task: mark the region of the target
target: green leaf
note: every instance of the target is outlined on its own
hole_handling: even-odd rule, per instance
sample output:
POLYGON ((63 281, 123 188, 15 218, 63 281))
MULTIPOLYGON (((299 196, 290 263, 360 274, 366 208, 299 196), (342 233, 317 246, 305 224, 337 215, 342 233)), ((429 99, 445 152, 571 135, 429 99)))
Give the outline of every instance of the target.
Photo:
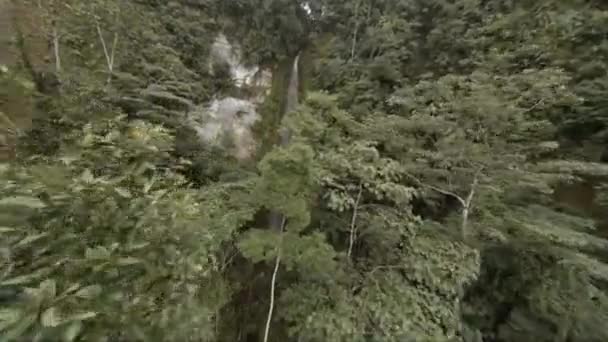
POLYGON ((18 339, 23 336, 23 335, 37 320, 37 315, 32 314, 25 317, 21 319, 19 323, 11 329, 7 330, 5 334, 1 335, 3 341, 12 341, 18 339))
POLYGON ((78 336, 80 333, 82 329, 82 322, 78 320, 79 321, 73 321, 67 328, 64 332, 63 336, 63 340, 66 342, 71 342, 75 340, 78 336))
POLYGON ((156 181, 156 177, 152 177, 152 178, 148 180, 144 186, 143 193, 147 194, 150 190, 156 181))
POLYGON ((13 206, 21 206, 28 207, 34 209, 44 208, 46 205, 39 199, 34 197, 24 196, 13 196, 0 199, 0 206, 6 205, 13 206))
POLYGON ((43 295, 45 299, 54 299, 56 295, 56 282, 52 279, 47 279, 40 284, 39 289, 43 295))
POLYGON ((20 241, 15 245, 15 248, 24 246, 32 243, 48 235, 48 233, 39 233, 41 234, 31 235, 26 237, 20 241))
POLYGON ((101 286, 96 284, 97 285, 93 285, 85 287, 81 289, 75 293, 75 296, 82 298, 91 299, 96 297, 100 295, 102 291, 102 287, 101 286))
POLYGON ((59 313, 56 307, 50 307, 42 313, 41 318, 40 320, 42 325, 45 327, 55 327, 61 324, 61 318, 59 313))
POLYGON ((21 319, 22 315, 22 314, 19 310, 12 308, 2 308, 4 309, 0 309, 0 331, 3 330, 16 323, 21 319))
POLYGON ((103 260, 107 259, 111 256, 110 252, 106 248, 102 246, 97 246, 99 247, 91 248, 87 248, 85 253, 85 257, 86 259, 97 260, 103 260))
POLYGON ((88 320, 96 317, 98 313, 90 311, 88 312, 83 312, 79 313, 69 316, 64 319, 64 322, 76 322, 88 320))
POLYGON ((19 285, 33 282, 34 281, 47 275, 52 270, 49 268, 43 268, 31 273, 15 277, 4 281, 0 283, 0 285, 19 285))
POLYGON ((80 288, 80 284, 76 283, 74 284, 73 284, 64 291, 61 296, 64 296, 74 291, 75 291, 80 288))
POLYGON ((137 258, 131 257, 122 257, 124 258, 119 258, 117 261, 118 265, 123 266, 127 266, 131 265, 138 264, 142 263, 143 261, 137 258))
POLYGON ((93 183, 95 178, 94 177, 92 173, 89 169, 86 169, 81 175, 80 177, 83 182, 91 184, 92 183, 93 183))
POLYGON ((278 232, 270 230, 251 230, 245 234, 238 244, 239 249, 245 257, 257 262, 266 260, 273 260, 276 255, 277 247, 279 244, 280 236, 278 232))
POLYGON ((12 227, 8 227, 0 226, 0 233, 5 233, 12 232, 16 231, 16 229, 12 227))
POLYGON ((65 155, 59 158, 58 158, 64 165, 69 166, 74 162, 78 160, 78 157, 65 155))
POLYGON ((118 187, 114 189, 121 197, 126 198, 131 198, 132 196, 130 192, 126 189, 118 187))

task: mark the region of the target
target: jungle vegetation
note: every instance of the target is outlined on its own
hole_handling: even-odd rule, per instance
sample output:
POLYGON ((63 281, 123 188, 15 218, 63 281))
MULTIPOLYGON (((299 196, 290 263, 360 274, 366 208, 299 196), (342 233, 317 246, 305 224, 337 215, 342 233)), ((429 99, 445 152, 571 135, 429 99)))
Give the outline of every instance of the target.
POLYGON ((608 5, 602 0, 67 0, 0 0, 0 51, 0 80, 0 335, 2 341, 113 341, 323 342, 327 341, 608 342, 608 5), (238 161, 224 148, 199 144, 186 119, 189 109, 233 90, 227 73, 214 72, 209 60, 211 45, 220 32, 242 48, 246 63, 273 69, 273 89, 261 110, 263 118, 256 131, 264 147, 251 161, 238 161), (299 106, 283 114, 290 67, 299 54, 299 106), (270 229, 267 212, 279 211, 285 219, 280 230, 270 229), (276 145, 276 130, 287 129, 292 136, 288 145, 276 145))

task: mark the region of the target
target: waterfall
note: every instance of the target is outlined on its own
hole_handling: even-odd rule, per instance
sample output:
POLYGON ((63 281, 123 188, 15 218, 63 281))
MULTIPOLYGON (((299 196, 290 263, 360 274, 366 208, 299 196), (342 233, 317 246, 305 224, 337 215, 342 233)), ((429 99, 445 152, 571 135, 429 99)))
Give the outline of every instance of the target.
POLYGON ((300 55, 298 54, 294 60, 293 66, 287 93, 287 101, 285 113, 288 113, 292 111, 297 107, 298 103, 299 79, 299 59, 300 55))
MULTIPOLYGON (((287 91, 286 106, 284 114, 295 110, 298 104, 299 78, 299 69, 298 65, 299 59, 299 53, 294 60, 293 66, 287 91)), ((281 259, 281 241, 277 246, 277 254, 272 278, 270 294, 270 302, 263 341, 267 342, 269 334, 273 313, 274 307, 276 283, 281 259)), ((286 222, 286 217, 276 210, 271 210, 269 217, 270 228, 280 233, 282 242, 282 235, 284 231, 286 222)), ((289 131, 283 127, 278 133, 280 137, 280 146, 284 146, 288 144, 290 139, 289 131)))
MULTIPOLYGON (((294 60, 289 82, 287 91, 285 113, 288 113, 296 109, 299 101, 299 59, 300 55, 298 54, 294 60)), ((287 145, 290 137, 289 133, 286 129, 282 129, 279 133, 280 137, 280 145, 287 145)))
MULTIPOLYGON (((295 110, 298 104, 299 98, 298 94, 299 92, 299 59, 300 55, 298 54, 294 60, 287 91, 285 113, 295 110)), ((270 227, 275 230, 280 231, 282 228, 284 216, 276 211, 271 211, 269 218, 270 227)), ((279 131, 280 141, 280 145, 283 146, 288 144, 290 139, 290 133, 284 128, 279 131)))

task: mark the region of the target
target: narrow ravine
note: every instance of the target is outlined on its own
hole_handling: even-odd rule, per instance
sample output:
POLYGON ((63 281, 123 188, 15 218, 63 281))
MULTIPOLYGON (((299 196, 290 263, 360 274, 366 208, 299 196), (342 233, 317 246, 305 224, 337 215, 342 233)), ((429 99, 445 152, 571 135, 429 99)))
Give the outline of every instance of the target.
MULTIPOLYGON (((282 250, 282 236, 286 222, 286 217, 276 210, 272 210, 269 215, 270 228, 276 231, 278 231, 281 237, 276 248, 277 253, 270 287, 270 301, 264 334, 263 342, 268 342, 269 339, 270 327, 273 317, 277 277, 280 266, 282 250)), ((299 53, 294 60, 287 92, 286 105, 283 116, 296 108, 298 104, 299 76, 299 69, 298 65, 299 61, 299 53)), ((290 137, 289 131, 286 129, 282 129, 279 133, 280 137, 279 146, 285 146, 289 143, 290 137)))
MULTIPOLYGON (((300 55, 298 54, 294 60, 289 82, 286 97, 286 104, 283 115, 292 111, 297 107, 299 100, 299 59, 300 55)), ((269 217, 269 222, 271 229, 279 231, 282 227, 283 221, 283 215, 280 213, 275 211, 271 211, 269 217)), ((285 129, 283 129, 278 132, 280 137, 279 146, 285 146, 289 143, 290 137, 290 133, 285 129)))

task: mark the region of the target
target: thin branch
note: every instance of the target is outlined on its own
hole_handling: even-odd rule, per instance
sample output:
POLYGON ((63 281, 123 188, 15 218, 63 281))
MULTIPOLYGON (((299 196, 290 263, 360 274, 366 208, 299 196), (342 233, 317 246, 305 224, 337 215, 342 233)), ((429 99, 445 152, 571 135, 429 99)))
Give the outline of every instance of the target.
POLYGON ((235 248, 233 253, 223 260, 222 265, 220 268, 221 273, 222 272, 226 271, 226 270, 234 258, 238 255, 239 251, 235 248))
POLYGON ((265 330, 263 342, 268 342, 269 332, 273 314, 275 301, 275 297, 276 281, 279 269, 281 257, 282 245, 283 234, 286 222, 286 218, 284 216, 283 218, 280 231, 280 237, 279 244, 277 247, 277 252, 274 269, 271 282, 270 301, 265 330))
POLYGON ((96 29, 100 40, 102 45, 103 50, 106 60, 108 67, 110 64, 110 58, 105 41, 105 40, 98 21, 96 19, 96 29))
POLYGON ((114 32, 114 37, 113 41, 111 54, 109 68, 109 73, 107 83, 110 84, 112 79, 113 73, 114 63, 115 57, 115 53, 118 40, 118 34, 114 32))
POLYGON ((473 181, 470 191, 466 198, 466 199, 454 193, 423 182, 416 177, 408 173, 405 173, 408 177, 420 184, 420 185, 431 189, 442 194, 453 197, 459 201, 462 207, 462 211, 461 232, 463 238, 465 238, 467 234, 468 221, 471 205, 475 194, 479 179, 479 176, 482 170, 480 168, 475 174, 473 181))
POLYGON ((53 25, 53 46, 55 61, 55 68, 58 75, 61 71, 61 63, 59 47, 59 36, 56 24, 54 22, 53 25))
POLYGON ((113 41, 111 54, 110 59, 110 69, 113 69, 114 63, 115 52, 118 38, 118 34, 116 33, 114 33, 114 37, 113 41))
POLYGON ((370 276, 377 271, 384 269, 405 269, 406 267, 402 265, 382 265, 374 267, 368 274, 367 272, 367 276, 370 276))
POLYGON ((466 203, 466 207, 470 207, 471 203, 475 193, 476 187, 478 184, 478 172, 474 177, 474 178, 473 182, 471 186, 471 190, 465 202, 466 203))
POLYGON ((437 192, 454 198, 458 200, 463 207, 466 206, 466 201, 460 196, 453 192, 445 190, 429 184, 422 182, 421 180, 414 176, 408 173, 405 173, 406 176, 412 179, 420 185, 424 187, 426 187, 437 192))
POLYGON ((115 51, 118 38, 118 35, 115 33, 111 52, 108 51, 106 43, 98 20, 95 20, 96 24, 96 28, 103 50, 106 61, 109 74, 107 82, 109 84, 111 81, 113 70, 115 51))
POLYGON ((348 249, 347 256, 350 259, 352 253, 353 247, 356 237, 356 222, 358 210, 359 205, 362 194, 363 188, 361 181, 359 184, 359 188, 353 210, 350 227, 349 245, 348 249))
POLYGON ((535 103, 535 104, 528 108, 524 110, 524 113, 526 113, 530 112, 540 105, 545 103, 544 102, 542 98, 535 103))
POLYGON ((473 200, 478 183, 479 171, 475 174, 473 182, 471 186, 471 189, 463 206, 462 216, 461 233, 463 238, 466 238, 467 234, 468 223, 468 219, 472 201, 473 200))
POLYGON ((351 51, 351 59, 350 57, 351 62, 354 61, 356 49, 357 38, 358 32, 358 28, 359 24, 357 22, 357 25, 354 31, 353 35, 351 51))

